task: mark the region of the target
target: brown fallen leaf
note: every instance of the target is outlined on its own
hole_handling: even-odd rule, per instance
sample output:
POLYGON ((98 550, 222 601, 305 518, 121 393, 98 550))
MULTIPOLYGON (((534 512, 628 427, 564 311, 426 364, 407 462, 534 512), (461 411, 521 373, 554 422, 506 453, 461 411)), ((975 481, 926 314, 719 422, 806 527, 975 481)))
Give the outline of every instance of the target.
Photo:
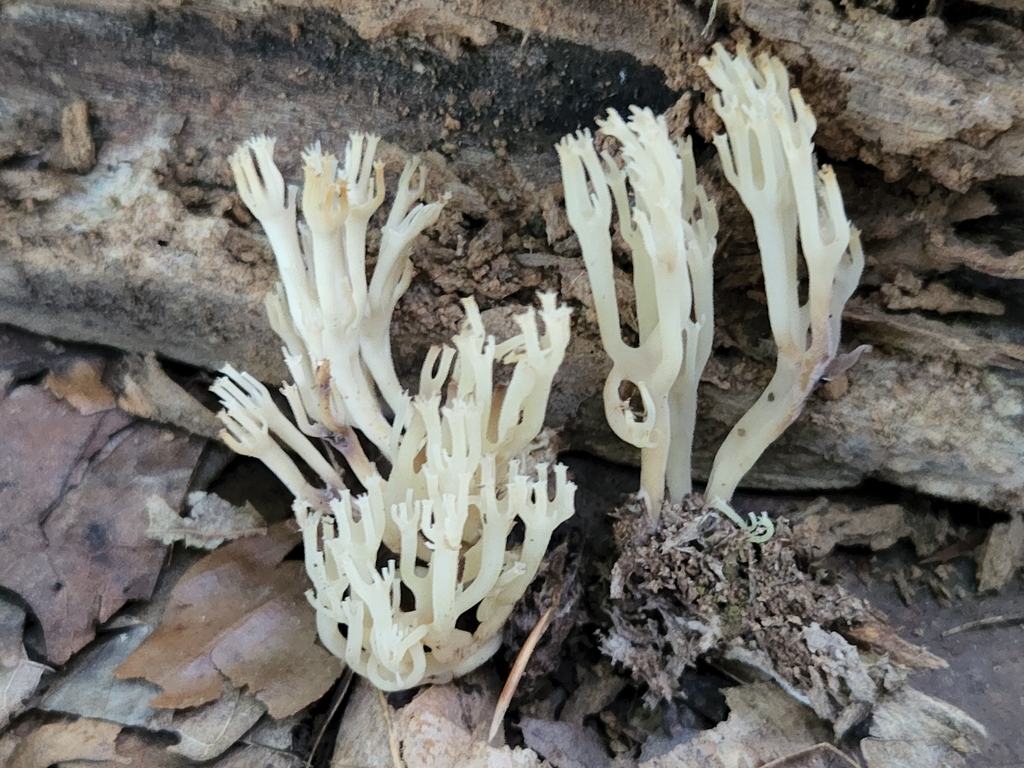
POLYGON ((393 768, 390 746, 389 717, 386 712, 387 700, 382 700, 376 688, 364 678, 358 677, 353 682, 352 691, 337 727, 336 741, 331 764, 334 768, 393 768))
MULTIPOLYGON (((251 695, 226 683, 221 697, 205 705, 184 710, 152 709, 145 704, 156 692, 154 684, 139 679, 117 680, 113 672, 142 642, 153 630, 152 626, 139 624, 117 632, 105 633, 86 650, 76 655, 61 671, 38 705, 41 710, 104 720, 132 727, 134 732, 159 732, 176 735, 178 740, 174 746, 159 745, 160 751, 183 756, 192 761, 209 761, 230 749, 265 714, 266 708, 251 695)), ((161 576, 161 583, 150 604, 165 605, 174 584, 185 570, 173 560, 161 576)), ((146 752, 136 764, 144 768, 154 768, 153 756, 146 752)), ((117 619, 130 620, 130 613, 122 612, 117 619)), ((118 755, 122 754, 122 736, 118 742, 118 755)), ((290 749, 290 739, 281 749, 290 749)), ((194 564, 197 558, 187 558, 194 564)))
POLYGON ((166 548, 146 538, 145 498, 157 494, 173 507, 180 507, 204 442, 131 419, 116 408, 86 417, 38 386, 20 386, 0 402, 0 435, 4 435, 4 449, 0 454, 0 506, 4 511, 4 525, 0 533, 0 585, 18 594, 29 605, 43 628, 46 657, 60 665, 95 636, 95 624, 106 621, 127 601, 151 596, 166 548))
POLYGON ((168 748, 169 752, 181 755, 191 761, 200 762, 209 760, 222 754, 237 742, 265 713, 265 708, 248 693, 244 693, 225 682, 223 695, 215 701, 196 709, 176 713, 170 728, 179 735, 179 743, 168 748))
POLYGON ((197 435, 218 439, 222 426, 212 411, 206 408, 185 389, 167 375, 156 356, 151 353, 146 355, 126 354, 110 365, 107 379, 116 396, 118 406, 129 413, 161 423, 171 424, 197 435))
POLYGON ((560 721, 578 724, 583 724, 585 718, 600 712, 609 706, 628 684, 628 678, 615 672, 610 662, 603 658, 599 664, 577 664, 578 687, 568 698, 559 716, 560 721))
POLYGON ((162 692, 149 705, 176 709, 197 706, 220 697, 225 676, 237 687, 248 686, 274 718, 287 717, 323 695, 342 672, 341 662, 316 643, 315 614, 303 596, 308 584, 301 561, 282 561, 301 539, 290 522, 271 526, 266 536, 238 540, 208 555, 186 572, 172 591, 161 625, 115 672, 119 678, 141 677, 162 687, 162 692))
POLYGON ((496 706, 499 682, 493 672, 484 669, 477 671, 453 684, 429 686, 393 716, 394 733, 402 745, 401 756, 406 768, 435 768, 439 766, 458 766, 462 768, 489 768, 493 766, 508 766, 512 768, 541 768, 547 765, 532 750, 503 746, 504 734, 500 734, 492 747, 486 742, 491 714, 496 706))
POLYGON ((168 751, 166 747, 166 736, 155 737, 147 731, 136 729, 124 729, 118 737, 116 744, 116 755, 107 760, 90 760, 86 762, 77 762, 66 765, 62 764, 59 768, 183 768, 182 758, 168 751))
POLYGON ((893 765, 905 768, 933 768, 937 766, 955 768, 966 765, 966 756, 978 751, 987 734, 985 727, 956 707, 910 688, 906 687, 887 696, 875 710, 869 730, 869 737, 861 740, 860 746, 867 768, 888 768, 893 765))
POLYGON ((217 762, 210 768, 301 768, 305 764, 298 756, 256 745, 247 745, 217 762))
POLYGON ((865 508, 852 509, 846 505, 832 503, 824 499, 817 499, 795 517, 793 527, 794 537, 817 558, 823 556, 838 546, 867 546, 876 551, 887 549, 902 539, 910 539, 919 557, 934 552, 944 543, 950 528, 947 518, 912 511, 897 504, 878 505, 865 508))
MULTIPOLYGON (((59 764, 60 768, 183 768, 191 763, 183 761, 182 757, 166 746, 166 737, 152 734, 142 730, 123 730, 116 739, 116 753, 105 758, 92 757, 59 764)), ((204 761, 205 768, 302 768, 304 762, 290 751, 273 749, 258 745, 240 745, 228 754, 215 761, 204 761)), ((9 764, 4 762, 3 745, 0 741, 0 765, 9 768, 9 764)))
POLYGON ((768 763, 760 768, 860 768, 859 764, 830 744, 823 743, 768 763))
POLYGON ((34 693, 42 676, 49 668, 44 665, 30 660, 24 646, 22 638, 26 615, 23 609, 0 597, 0 732, 4 729, 11 718, 22 711, 26 700, 34 693))
POLYGON ((66 401, 82 414, 89 415, 114 408, 116 404, 114 394, 103 384, 102 379, 106 363, 105 359, 96 355, 80 355, 61 360, 53 366, 42 383, 54 396, 66 401))
POLYGON ((196 491, 189 494, 186 500, 189 511, 188 516, 182 517, 159 496, 155 495, 146 500, 146 505, 149 523, 146 535, 167 544, 182 540, 186 546, 212 550, 218 547, 226 541, 244 537, 264 534, 267 530, 265 522, 257 510, 248 502, 241 508, 218 496, 200 491, 196 491))
POLYGON ((978 565, 978 594, 1002 589, 1020 568, 1024 566, 1024 517, 1015 513, 1009 523, 999 523, 993 526, 985 542, 976 554, 978 565))
POLYGON ((530 718, 523 718, 519 723, 526 745, 547 760, 555 768, 608 768, 611 764, 611 758, 607 755, 605 744, 599 735, 591 728, 580 724, 530 718))
POLYGON ((7 762, 7 768, 47 768, 55 763, 77 760, 102 761, 117 759, 115 741, 121 730, 120 725, 98 720, 81 719, 70 722, 61 722, 41 725, 21 740, 14 749, 7 762))

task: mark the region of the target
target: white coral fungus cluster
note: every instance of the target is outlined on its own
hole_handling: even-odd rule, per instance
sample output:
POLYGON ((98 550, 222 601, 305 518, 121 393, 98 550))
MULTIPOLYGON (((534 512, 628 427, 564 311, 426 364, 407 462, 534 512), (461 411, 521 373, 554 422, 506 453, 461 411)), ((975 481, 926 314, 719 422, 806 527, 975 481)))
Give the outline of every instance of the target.
POLYGON ((296 188, 286 187, 273 159, 273 140, 255 137, 230 159, 242 199, 264 227, 278 261, 282 282, 266 301, 272 325, 285 343, 285 359, 295 382, 282 388, 293 419, 283 415, 262 383, 227 366, 212 389, 224 404, 225 442, 237 452, 264 460, 294 495, 320 637, 325 646, 383 690, 396 690, 469 672, 496 651, 505 619, 534 577, 554 528, 572 514, 575 488, 561 465, 531 464, 525 453, 540 431, 553 378, 562 361, 569 337, 569 309, 557 306, 554 295, 542 294, 540 315, 532 310, 517 318, 520 334, 500 344, 486 334, 475 302, 465 300, 466 320, 452 347, 434 347, 423 365, 418 396, 410 398, 400 386, 391 357, 389 326, 396 303, 409 285, 412 270, 409 254, 414 238, 436 221, 444 203, 418 204, 426 179, 415 158, 405 166, 382 236, 372 279, 366 284, 365 259, 368 221, 384 200, 383 164, 372 162, 377 138, 355 134, 341 162, 315 145, 306 152, 302 206, 304 225, 297 223, 296 188), (323 441, 342 456, 364 492, 353 495, 334 461, 313 441, 323 441), (372 445, 390 471, 384 475, 364 453, 359 434, 372 445), (494 385, 495 361, 514 365, 507 386, 494 385), (305 464, 319 482, 311 483, 298 463, 305 464))
MULTIPOLYGON (((614 364, 603 391, 609 423, 621 438, 641 448, 641 489, 656 520, 667 485, 670 499, 676 502, 691 491, 690 462, 696 404, 696 386, 712 348, 712 261, 718 224, 714 208, 697 182, 690 143, 672 144, 664 120, 645 110, 633 108, 628 122, 613 111, 598 127, 620 144, 623 166, 606 151, 599 159, 589 132, 565 137, 558 146, 569 221, 577 233, 592 286, 602 340, 614 364), (640 344, 633 346, 624 343, 614 282, 610 226, 613 200, 631 254, 640 344)), ((712 59, 700 61, 720 93, 711 101, 727 132, 714 138, 726 176, 752 214, 761 256, 770 323, 778 351, 777 369, 767 389, 730 432, 715 458, 704 497, 758 537, 770 536, 771 525, 765 516, 745 524, 728 505, 740 481, 767 447, 796 419, 813 388, 824 375, 852 364, 860 350, 845 356, 838 355, 842 309, 857 286, 864 262, 858 235, 846 217, 835 174, 829 166, 817 169, 812 140, 816 121, 796 89, 788 90, 788 74, 780 60, 762 54, 755 64, 742 46, 733 58, 719 44, 712 59), (807 300, 801 303, 798 264, 801 256, 807 268, 807 300)))

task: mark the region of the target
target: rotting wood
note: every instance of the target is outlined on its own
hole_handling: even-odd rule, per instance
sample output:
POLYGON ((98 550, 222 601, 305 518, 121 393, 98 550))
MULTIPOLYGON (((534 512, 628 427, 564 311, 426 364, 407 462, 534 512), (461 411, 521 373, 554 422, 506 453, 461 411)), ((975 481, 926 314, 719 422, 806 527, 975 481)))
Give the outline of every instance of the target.
MULTIPOLYGON (((392 174, 406 151, 422 152, 432 175, 427 196, 453 195, 435 238, 414 257, 420 273, 397 314, 395 347, 401 370, 414 372, 427 345, 449 336, 460 316, 457 297, 476 292, 495 322, 541 287, 575 293, 577 338, 552 401, 551 423, 565 428, 568 444, 620 459, 632 458, 608 433, 594 401, 606 369, 579 277, 574 239, 559 224, 559 189, 551 143, 604 110, 639 102, 670 113, 675 129, 694 125, 705 140, 716 126, 700 92, 708 85, 694 64, 713 38, 746 38, 783 56, 819 117, 818 144, 837 163, 851 218, 864 230, 869 262, 860 303, 848 318, 849 341, 877 346, 849 374, 849 389, 837 399, 816 398, 792 430, 748 478, 752 485, 774 488, 850 486, 873 476, 935 495, 1007 510, 1024 510, 1020 314, 1024 299, 1014 281, 1024 276, 1024 238, 1013 223, 1024 204, 1024 36, 1018 14, 978 5, 974 17, 895 19, 871 8, 758 0, 723 2, 708 40, 700 37, 707 9, 651 1, 620 5, 612 14, 603 4, 408 0, 383 8, 367 0, 348 0, 306 8, 209 3, 190 9, 97 1, 7 4, 0 11, 0 320, 63 338, 101 343, 214 368, 228 358, 272 382, 283 377, 277 345, 263 314, 260 298, 274 279, 268 248, 231 189, 224 158, 241 139, 265 129, 281 136, 279 158, 293 171, 301 146, 315 138, 339 150, 350 127, 381 132, 392 174), (1004 316, 890 311, 882 289, 906 273, 959 294, 1002 301, 1004 316), (96 149, 92 168, 83 126, 96 149)), ((727 243, 718 258, 720 353, 700 403, 706 425, 697 436, 698 478, 731 420, 751 402, 767 369, 759 306, 750 225, 724 190, 714 162, 704 159, 702 171, 719 194, 727 243)))

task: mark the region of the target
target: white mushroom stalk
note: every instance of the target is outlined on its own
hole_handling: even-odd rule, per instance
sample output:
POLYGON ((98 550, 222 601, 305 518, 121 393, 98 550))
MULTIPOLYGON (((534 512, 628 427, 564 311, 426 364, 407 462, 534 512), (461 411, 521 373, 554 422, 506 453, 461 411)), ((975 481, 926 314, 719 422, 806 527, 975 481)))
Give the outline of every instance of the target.
POLYGON ((344 168, 314 145, 305 154, 304 227, 297 228, 294 187, 286 189, 272 158, 273 140, 253 138, 231 158, 241 196, 263 225, 277 257, 282 281, 267 302, 272 324, 284 341, 286 361, 296 382, 281 388, 296 423, 285 417, 263 384, 227 365, 212 389, 223 402, 224 441, 237 452, 262 459, 295 496, 294 509, 304 536, 306 567, 314 587, 308 594, 323 644, 383 690, 397 690, 466 673, 490 657, 499 646, 502 625, 536 574, 554 529, 574 512, 574 488, 563 466, 533 462, 526 452, 541 430, 552 383, 569 343, 569 311, 551 294, 540 295, 540 311, 529 310, 517 319, 521 333, 500 344, 487 334, 474 300, 465 299, 466 320, 452 345, 432 349, 422 368, 419 394, 411 399, 400 386, 392 361, 389 333, 392 312, 411 279, 410 249, 416 236, 435 222, 444 203, 418 204, 426 180, 415 159, 406 165, 381 241, 373 278, 365 280, 367 222, 384 201, 383 166, 372 161, 377 139, 356 134, 346 150, 344 168), (365 492, 355 495, 314 437, 337 449, 365 492), (360 447, 359 433, 374 443, 390 467, 386 479, 360 447), (494 363, 514 365, 507 387, 494 387, 494 363), (509 535, 518 523, 524 532, 521 543, 509 545, 509 535))
POLYGON ((611 109, 606 120, 598 122, 601 132, 620 142, 624 168, 606 152, 599 159, 589 130, 564 138, 558 146, 568 218, 578 236, 590 280, 602 342, 613 364, 604 389, 606 416, 617 436, 641 449, 641 490, 655 519, 659 513, 667 484, 672 500, 678 500, 692 491, 690 464, 699 378, 711 352, 713 313, 711 267, 718 225, 715 208, 697 182, 691 144, 671 142, 664 120, 645 109, 633 108, 628 122, 611 109), (613 200, 625 240, 631 252, 640 344, 634 348, 624 341, 614 280, 610 229, 613 200), (634 408, 627 383, 635 387, 642 407, 634 408))
POLYGON ((755 64, 741 45, 734 59, 718 44, 712 58, 700 62, 720 92, 711 103, 725 124, 726 133, 714 137, 727 180, 735 187, 753 218, 763 268, 770 324, 778 350, 777 369, 766 390, 730 432, 716 456, 704 497, 711 503, 726 508, 738 484, 768 446, 798 417, 808 396, 838 354, 842 309, 857 286, 865 262, 857 231, 846 218, 841 194, 832 167, 816 168, 812 138, 817 122, 796 89, 789 90, 787 71, 780 60, 762 53, 755 64), (798 293, 798 258, 806 263, 808 279, 807 301, 801 305, 798 293))

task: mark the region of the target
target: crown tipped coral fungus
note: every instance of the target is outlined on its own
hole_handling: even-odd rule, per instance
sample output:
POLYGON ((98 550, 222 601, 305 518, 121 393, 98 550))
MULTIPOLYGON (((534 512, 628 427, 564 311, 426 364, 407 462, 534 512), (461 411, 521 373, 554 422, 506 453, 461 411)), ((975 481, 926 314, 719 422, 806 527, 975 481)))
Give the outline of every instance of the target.
MULTIPOLYGON (((671 502, 690 494, 690 459, 698 380, 712 350, 712 262, 718 225, 715 209, 697 182, 690 143, 672 144, 663 118, 634 107, 628 122, 613 111, 598 127, 620 145, 624 168, 606 151, 599 158, 589 131, 566 137, 558 144, 568 218, 578 236, 593 292, 602 341, 613 363, 604 391, 607 420, 618 436, 641 448, 641 493, 656 520, 667 484, 671 502), (614 284, 610 227, 613 199, 624 239, 632 254, 640 344, 632 348, 623 340, 614 284), (632 399, 622 383, 630 382, 639 396, 632 399)), ((788 75, 780 60, 761 55, 755 66, 742 46, 734 59, 719 45, 712 59, 700 61, 719 90, 712 103, 727 132, 714 138, 726 175, 753 216, 765 280, 770 323, 778 349, 777 369, 767 389, 730 433, 716 455, 704 498, 761 539, 772 534, 766 515, 747 524, 728 505, 738 484, 764 450, 796 419, 813 388, 829 368, 851 364, 857 353, 837 360, 842 309, 856 287, 864 262, 858 235, 845 216, 841 195, 831 167, 816 168, 811 140, 816 122, 797 90, 788 91, 788 75), (808 300, 799 300, 798 259, 807 265, 808 300)))
POLYGON ((704 497, 713 504, 728 504, 739 482, 765 449, 798 417, 808 396, 838 355, 842 310, 857 286, 865 262, 857 231, 846 218, 841 193, 832 167, 816 168, 812 138, 817 122, 797 89, 788 90, 788 75, 781 61, 762 53, 754 64, 743 46, 733 58, 718 44, 712 58, 700 62, 720 92, 711 103, 725 124, 726 133, 714 137, 725 174, 752 215, 761 256, 771 329, 778 351, 776 371, 766 390, 728 435, 715 459, 704 497), (798 293, 798 258, 806 263, 808 282, 806 303, 801 304, 798 293))
POLYGON ((303 533, 307 569, 314 586, 309 594, 323 644, 382 689, 395 690, 468 672, 490 657, 499 646, 501 627, 535 575, 554 528, 573 513, 574 486, 561 465, 533 464, 525 453, 542 428, 550 387, 569 341, 569 310, 542 293, 540 314, 531 309, 518 318, 519 334, 500 344, 487 335, 474 300, 465 300, 466 321, 450 347, 434 347, 423 365, 418 396, 409 398, 395 374, 388 333, 393 310, 411 281, 410 248, 415 237, 436 221, 444 203, 419 204, 426 176, 414 158, 405 167, 385 226, 372 279, 366 281, 365 254, 369 219, 384 201, 383 165, 373 161, 377 138, 354 134, 341 163, 315 145, 304 154, 303 225, 297 222, 295 187, 286 187, 273 159, 273 139, 253 138, 232 156, 231 163, 242 198, 263 225, 277 258, 282 282, 266 301, 272 325, 285 343, 285 359, 295 382, 282 389, 296 423, 283 416, 264 385, 227 365, 212 389, 223 402, 224 441, 237 452, 263 459, 295 496, 294 510, 303 533), (311 438, 323 439, 341 453, 364 492, 356 496, 311 438), (357 432, 372 443, 390 468, 385 477, 363 452, 357 432), (506 387, 493 384, 494 362, 514 365, 506 387), (521 543, 509 544, 509 534, 519 521, 524 529, 521 543), (299 463, 312 470, 319 482, 309 482, 299 463))

